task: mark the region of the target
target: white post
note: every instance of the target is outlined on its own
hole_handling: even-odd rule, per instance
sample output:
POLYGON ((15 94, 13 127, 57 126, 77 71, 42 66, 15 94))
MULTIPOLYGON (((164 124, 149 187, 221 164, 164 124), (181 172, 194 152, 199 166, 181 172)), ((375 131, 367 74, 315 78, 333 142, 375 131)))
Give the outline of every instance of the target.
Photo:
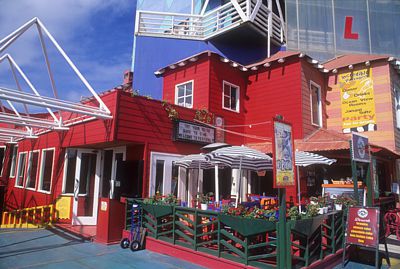
POLYGON ((240 192, 242 181, 242 157, 240 157, 239 170, 239 177, 237 189, 236 198, 236 209, 238 206, 238 204, 240 200, 239 199, 240 192))
POLYGON ((301 203, 300 205, 301 200, 300 185, 300 179, 299 166, 297 166, 297 178, 298 192, 299 208, 299 212, 301 212, 301 203))
POLYGON ((187 197, 186 178, 186 169, 182 167, 179 167, 178 174, 178 193, 177 197, 182 201, 187 202, 187 197))
POLYGON ((218 165, 215 165, 215 201, 219 201, 219 172, 218 165))

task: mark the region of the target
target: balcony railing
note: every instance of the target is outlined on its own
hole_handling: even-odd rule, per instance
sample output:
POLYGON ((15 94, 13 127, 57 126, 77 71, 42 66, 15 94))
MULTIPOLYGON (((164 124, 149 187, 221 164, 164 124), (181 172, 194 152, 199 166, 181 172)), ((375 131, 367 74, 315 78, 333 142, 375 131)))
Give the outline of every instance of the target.
POLYGON ((273 13, 270 8, 262 4, 262 0, 239 0, 236 5, 231 1, 202 15, 176 13, 160 12, 138 10, 136 16, 135 35, 177 38, 195 40, 208 40, 214 37, 237 27, 244 23, 249 23, 253 26, 263 35, 280 44, 284 44, 286 39, 285 34, 285 27, 283 18, 273 13))

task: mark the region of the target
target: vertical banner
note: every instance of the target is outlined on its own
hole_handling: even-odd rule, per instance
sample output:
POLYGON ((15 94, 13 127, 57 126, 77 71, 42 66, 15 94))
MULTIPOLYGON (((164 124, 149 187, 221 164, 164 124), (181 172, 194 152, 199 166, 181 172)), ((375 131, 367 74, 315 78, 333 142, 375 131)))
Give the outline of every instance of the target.
POLYGON ((292 127, 290 124, 274 119, 273 129, 273 148, 274 180, 274 188, 284 188, 290 186, 295 186, 295 170, 294 147, 294 143, 292 131, 292 127))
POLYGON ((342 129, 344 133, 356 132, 373 131, 377 129, 376 122, 375 104, 373 83, 372 76, 372 69, 364 69, 341 74, 338 76, 338 80, 340 88, 341 99, 342 129))
POLYGON ((215 126, 217 127, 215 131, 215 142, 218 143, 224 143, 225 141, 225 136, 224 138, 225 133, 223 129, 224 127, 224 118, 219 116, 215 116, 215 126))

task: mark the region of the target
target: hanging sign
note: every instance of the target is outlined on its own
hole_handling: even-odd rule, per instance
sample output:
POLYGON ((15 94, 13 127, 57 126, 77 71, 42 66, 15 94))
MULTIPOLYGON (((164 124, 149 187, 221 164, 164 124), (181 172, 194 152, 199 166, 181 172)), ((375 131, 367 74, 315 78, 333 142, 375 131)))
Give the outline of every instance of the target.
POLYGON ((294 149, 294 144, 291 125, 278 120, 274 119, 273 142, 274 183, 274 188, 283 188, 289 186, 295 186, 295 165, 294 154, 293 147, 294 149))
POLYGON ((214 128, 207 127, 203 125, 185 121, 180 120, 180 121, 175 122, 175 126, 173 136, 173 141, 182 141, 203 144, 210 144, 215 142, 215 132, 214 128))
POLYGON ((369 143, 368 139, 369 138, 353 132, 352 135, 352 159, 355 161, 370 163, 369 143))
POLYGON ((353 244, 368 247, 379 247, 379 215, 380 213, 379 208, 365 207, 350 207, 348 211, 348 217, 346 233, 345 235, 346 239, 346 244, 353 244))
POLYGON ((346 133, 355 132, 372 131, 376 130, 376 115, 375 108, 374 91, 371 70, 369 69, 365 69, 341 74, 338 77, 340 87, 341 101, 342 123, 343 132, 346 133))
POLYGON ((215 126, 217 127, 215 131, 216 131, 215 140, 216 143, 224 143, 225 141, 225 139, 224 134, 225 134, 223 129, 224 125, 224 118, 223 118, 219 116, 215 116, 215 126))

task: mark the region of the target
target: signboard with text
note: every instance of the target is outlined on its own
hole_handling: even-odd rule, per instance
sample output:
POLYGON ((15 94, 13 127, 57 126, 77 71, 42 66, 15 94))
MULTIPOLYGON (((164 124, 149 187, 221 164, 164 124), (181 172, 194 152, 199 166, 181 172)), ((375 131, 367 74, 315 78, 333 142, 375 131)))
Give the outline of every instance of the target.
POLYGON ((182 141, 195 143, 202 144, 210 144, 215 142, 215 132, 214 128, 207 127, 203 125, 195 123, 184 121, 176 121, 173 136, 173 140, 178 141, 182 141))
POLYGON ((348 217, 346 233, 346 244, 353 244, 368 247, 377 247, 379 244, 379 208, 363 207, 350 207, 348 211, 348 217))
POLYGON ((376 130, 376 123, 375 100, 371 69, 363 69, 341 74, 338 77, 340 88, 342 120, 343 133, 370 131, 376 130))
POLYGON ((369 144, 368 137, 363 136, 356 133, 352 133, 352 157, 353 161, 363 162, 367 163, 371 163, 370 162, 369 144))
POLYGON ((295 171, 294 148, 294 144, 291 125, 274 119, 273 142, 273 150, 274 172, 274 188, 284 188, 290 186, 295 186, 295 171))

